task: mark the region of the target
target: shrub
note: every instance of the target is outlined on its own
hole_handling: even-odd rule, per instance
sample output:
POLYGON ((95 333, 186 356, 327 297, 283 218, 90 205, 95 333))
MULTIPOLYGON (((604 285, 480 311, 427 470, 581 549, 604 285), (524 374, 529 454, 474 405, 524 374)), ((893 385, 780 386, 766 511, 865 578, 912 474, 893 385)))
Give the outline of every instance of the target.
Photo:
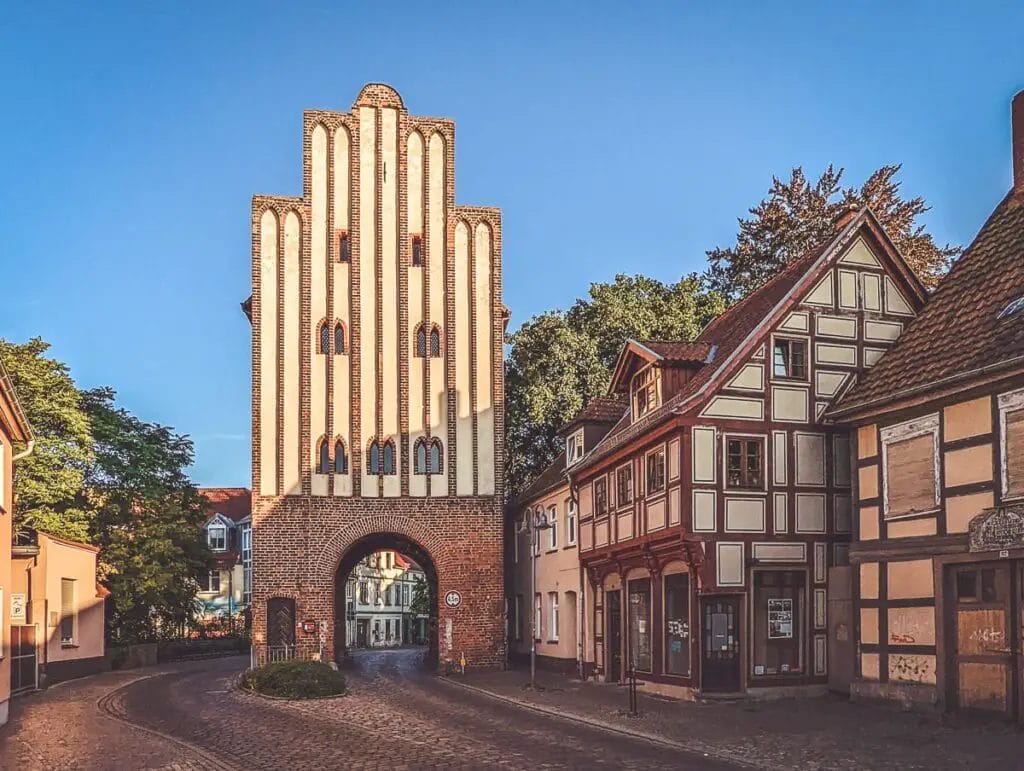
POLYGON ((274 662, 246 672, 241 681, 244 688, 266 695, 294 699, 310 699, 343 694, 345 690, 345 678, 341 673, 323 662, 292 660, 294 661, 274 662))

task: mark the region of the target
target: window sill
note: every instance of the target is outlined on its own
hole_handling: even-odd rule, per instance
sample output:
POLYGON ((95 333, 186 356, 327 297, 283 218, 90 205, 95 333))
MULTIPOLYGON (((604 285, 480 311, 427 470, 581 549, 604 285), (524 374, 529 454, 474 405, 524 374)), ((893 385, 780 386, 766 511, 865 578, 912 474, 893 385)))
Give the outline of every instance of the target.
POLYGON ((882 520, 886 522, 908 520, 930 517, 935 517, 940 513, 940 508, 933 509, 919 512, 910 512, 897 514, 893 515, 889 514, 885 514, 882 520))
POLYGON ((76 649, 80 647, 77 643, 70 643, 61 641, 61 649, 76 649))
POLYGON ((559 641, 556 639, 550 639, 546 642, 549 644, 557 644, 559 641))

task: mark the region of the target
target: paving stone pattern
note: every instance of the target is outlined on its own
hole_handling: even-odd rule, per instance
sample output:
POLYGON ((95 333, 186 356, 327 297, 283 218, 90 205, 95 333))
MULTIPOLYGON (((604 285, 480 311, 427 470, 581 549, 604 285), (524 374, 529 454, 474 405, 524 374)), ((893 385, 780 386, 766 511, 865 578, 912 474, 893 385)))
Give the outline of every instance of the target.
POLYGON ((469 673, 458 678, 461 683, 535 706, 656 736, 720 758, 769 769, 1024 769, 1024 733, 1004 723, 987 720, 969 720, 903 711, 887 704, 853 703, 837 696, 759 701, 686 702, 640 695, 640 718, 628 716, 628 693, 624 687, 577 680, 546 672, 538 673, 538 690, 527 689, 528 673, 518 671, 469 673))

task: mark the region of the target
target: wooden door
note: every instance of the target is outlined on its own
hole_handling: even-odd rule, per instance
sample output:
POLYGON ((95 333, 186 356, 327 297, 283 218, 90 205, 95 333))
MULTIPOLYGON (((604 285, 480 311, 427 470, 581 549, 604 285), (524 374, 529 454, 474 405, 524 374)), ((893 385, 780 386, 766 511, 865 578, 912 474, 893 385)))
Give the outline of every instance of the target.
POLYGON ((953 703, 960 710, 1002 714, 1008 717, 1015 712, 1017 671, 1017 635, 1011 620, 1011 566, 1009 562, 993 562, 988 564, 957 566, 951 570, 950 580, 954 611, 953 624, 953 649, 951 653, 951 683, 955 696, 953 703))
POLYGON ((294 599, 278 597, 268 599, 267 608, 267 641, 270 648, 294 646, 295 642, 295 630, 296 616, 294 599))
POLYGON ((608 669, 607 682, 619 682, 621 678, 622 649, 621 642, 621 594, 619 590, 606 591, 606 617, 607 629, 605 638, 607 642, 608 669))
POLYGON ((706 597, 702 602, 702 649, 701 675, 702 689, 709 692, 738 692, 741 687, 740 624, 740 597, 736 596, 706 597))

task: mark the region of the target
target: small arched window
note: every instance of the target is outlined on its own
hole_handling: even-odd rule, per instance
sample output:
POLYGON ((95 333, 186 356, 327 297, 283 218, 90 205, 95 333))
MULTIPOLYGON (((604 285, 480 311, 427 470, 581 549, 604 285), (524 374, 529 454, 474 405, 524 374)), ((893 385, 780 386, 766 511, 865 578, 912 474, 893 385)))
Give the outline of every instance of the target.
POLYGON ((427 339, 426 330, 422 324, 416 328, 415 345, 415 356, 420 357, 427 357, 427 339))
POLYGON ((430 332, 430 357, 440 357, 440 335, 439 330, 435 325, 430 332))
POLYGON ((421 438, 416 440, 414 447, 414 473, 420 475, 427 473, 427 448, 425 439, 421 438))
POLYGON ((339 262, 350 262, 351 258, 351 251, 349 234, 344 231, 338 231, 338 258, 339 262))
POLYGON ((344 442, 340 439, 335 441, 334 470, 335 474, 346 474, 348 471, 347 457, 344 442))
POLYGON ((440 439, 435 438, 431 441, 429 459, 429 474, 438 474, 442 473, 442 445, 440 439))
POLYGON ((326 474, 330 473, 331 464, 330 461, 330 447, 327 439, 321 439, 318 448, 318 460, 317 473, 322 474, 326 474))
POLYGON ((371 474, 376 475, 381 473, 381 453, 379 444, 376 440, 372 440, 369 446, 368 459, 368 473, 371 474))
POLYGON ((319 327, 319 347, 318 349, 320 354, 329 354, 330 350, 330 329, 326 322, 319 327))
POLYGON ((396 473, 395 466, 395 449, 394 444, 390 439, 383 445, 383 466, 382 473, 385 475, 392 475, 396 473))
POLYGON ((345 340, 345 330, 344 326, 341 322, 337 322, 334 329, 334 352, 336 355, 345 353, 346 349, 345 340))

